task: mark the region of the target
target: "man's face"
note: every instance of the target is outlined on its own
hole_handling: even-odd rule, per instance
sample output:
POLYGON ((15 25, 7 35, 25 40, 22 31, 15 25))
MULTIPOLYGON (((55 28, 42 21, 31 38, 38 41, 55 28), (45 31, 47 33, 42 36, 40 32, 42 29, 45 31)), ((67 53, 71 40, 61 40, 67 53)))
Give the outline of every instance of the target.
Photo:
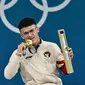
POLYGON ((32 40, 32 44, 35 45, 38 43, 39 39, 38 32, 39 32, 36 26, 37 25, 30 25, 32 26, 25 27, 21 29, 21 35, 23 39, 28 39, 32 40))

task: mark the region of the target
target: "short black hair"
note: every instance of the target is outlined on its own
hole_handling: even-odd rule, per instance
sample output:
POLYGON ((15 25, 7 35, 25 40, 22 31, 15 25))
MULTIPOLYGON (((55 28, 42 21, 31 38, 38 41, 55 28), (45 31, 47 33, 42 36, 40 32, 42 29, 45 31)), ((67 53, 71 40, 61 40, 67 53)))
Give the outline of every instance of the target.
POLYGON ((36 23, 34 19, 32 18, 25 18, 21 20, 18 26, 18 27, 20 31, 23 27, 27 27, 30 26, 34 24, 36 25, 36 23))

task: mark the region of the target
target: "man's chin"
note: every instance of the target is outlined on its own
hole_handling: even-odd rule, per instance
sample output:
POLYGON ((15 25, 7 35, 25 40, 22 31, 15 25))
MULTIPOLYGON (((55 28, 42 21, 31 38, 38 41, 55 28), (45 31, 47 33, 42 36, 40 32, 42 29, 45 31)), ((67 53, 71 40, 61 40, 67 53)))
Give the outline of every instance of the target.
POLYGON ((35 41, 33 39, 32 41, 32 45, 35 45, 35 41))

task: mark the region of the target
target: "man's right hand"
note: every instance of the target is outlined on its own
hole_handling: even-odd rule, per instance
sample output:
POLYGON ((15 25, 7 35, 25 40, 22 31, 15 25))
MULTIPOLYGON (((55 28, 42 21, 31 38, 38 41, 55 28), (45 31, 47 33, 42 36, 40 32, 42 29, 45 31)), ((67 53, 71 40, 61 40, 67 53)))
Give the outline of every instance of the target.
POLYGON ((24 42, 22 42, 19 46, 18 44, 17 51, 16 55, 17 55, 21 57, 21 56, 23 52, 23 50, 27 49, 26 48, 26 46, 24 42))

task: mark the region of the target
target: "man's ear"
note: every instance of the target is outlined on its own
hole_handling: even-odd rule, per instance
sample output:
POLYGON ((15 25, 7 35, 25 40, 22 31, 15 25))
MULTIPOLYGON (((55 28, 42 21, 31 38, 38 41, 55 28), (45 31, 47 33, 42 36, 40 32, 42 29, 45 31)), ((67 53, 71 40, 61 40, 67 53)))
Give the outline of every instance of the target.
POLYGON ((37 31, 39 34, 39 28, 37 26, 37 31))
POLYGON ((24 39, 24 36, 20 33, 21 38, 24 39))

